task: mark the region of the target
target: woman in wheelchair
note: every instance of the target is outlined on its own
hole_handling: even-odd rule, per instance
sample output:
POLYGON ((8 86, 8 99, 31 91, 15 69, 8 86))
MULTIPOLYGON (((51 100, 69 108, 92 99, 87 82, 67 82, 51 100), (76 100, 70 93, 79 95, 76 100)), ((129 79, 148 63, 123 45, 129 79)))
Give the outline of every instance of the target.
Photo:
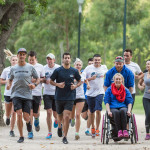
POLYGON ((112 83, 110 87, 106 90, 104 100, 106 106, 107 114, 108 112, 108 116, 110 119, 111 124, 112 122, 113 132, 113 137, 124 138, 128 138, 129 136, 127 129, 127 116, 131 117, 131 111, 133 100, 130 91, 123 85, 124 81, 124 80, 123 76, 119 73, 116 73, 113 78, 114 82, 115 83, 112 83))

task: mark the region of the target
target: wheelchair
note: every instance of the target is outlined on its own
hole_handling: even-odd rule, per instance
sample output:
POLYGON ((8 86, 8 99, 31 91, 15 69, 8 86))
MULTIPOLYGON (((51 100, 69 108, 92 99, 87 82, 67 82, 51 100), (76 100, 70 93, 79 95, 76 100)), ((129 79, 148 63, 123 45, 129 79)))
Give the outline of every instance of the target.
POLYGON ((131 140, 131 144, 136 143, 137 143, 138 139, 138 134, 136 121, 134 113, 133 115, 132 113, 130 118, 129 116, 129 129, 127 129, 128 133, 129 133, 129 137, 128 138, 122 137, 123 138, 113 137, 113 128, 110 120, 108 116, 107 112, 103 115, 102 122, 101 137, 101 143, 106 144, 104 143, 108 144, 110 139, 114 139, 112 140, 116 141, 114 140, 119 141, 123 139, 126 140, 126 141, 130 139, 131 140))

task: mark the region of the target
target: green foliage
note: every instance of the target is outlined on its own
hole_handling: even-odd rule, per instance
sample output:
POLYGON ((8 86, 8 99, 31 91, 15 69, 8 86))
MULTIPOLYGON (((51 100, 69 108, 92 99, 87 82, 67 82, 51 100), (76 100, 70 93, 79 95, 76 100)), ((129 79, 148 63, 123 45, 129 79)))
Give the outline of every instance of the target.
MULTIPOLYGON (((78 43, 78 5, 76 1, 69 0, 65 1, 59 0, 48 0, 50 1, 43 0, 39 1, 29 0, 25 1, 26 10, 25 12, 8 42, 7 47, 14 51, 15 51, 20 47, 25 47, 28 51, 33 50, 37 51, 38 55, 38 59, 40 63, 45 64, 45 57, 49 52, 53 52, 56 56, 58 64, 60 62, 60 43, 64 42, 63 43, 63 47, 64 51, 69 51, 72 55, 72 60, 74 61, 77 55, 78 43), (70 46, 68 50, 67 44, 70 46)), ((83 11, 81 21, 81 41, 80 54, 82 59, 84 63, 84 67, 86 66, 88 58, 93 56, 96 53, 100 53, 102 56, 102 61, 110 68, 114 65, 113 63, 115 56, 122 55, 123 35, 123 28, 124 6, 124 1, 120 0, 116 1, 108 0, 96 0, 94 1, 90 0, 86 0, 83 6, 83 11)), ((145 67, 145 62, 149 57, 149 50, 150 46, 149 42, 150 38, 150 24, 149 26, 150 18, 150 8, 150 1, 131 0, 133 1, 127 1, 127 43, 126 47, 133 49, 133 61, 137 62, 143 70, 145 67)))

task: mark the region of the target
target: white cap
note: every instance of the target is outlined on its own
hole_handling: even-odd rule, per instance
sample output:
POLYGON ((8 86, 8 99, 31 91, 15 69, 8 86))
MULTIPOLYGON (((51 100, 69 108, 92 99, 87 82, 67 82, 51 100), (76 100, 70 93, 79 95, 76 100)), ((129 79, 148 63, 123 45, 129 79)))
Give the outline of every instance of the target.
POLYGON ((50 57, 48 58, 55 59, 55 56, 51 53, 49 53, 46 57, 46 58, 50 57))

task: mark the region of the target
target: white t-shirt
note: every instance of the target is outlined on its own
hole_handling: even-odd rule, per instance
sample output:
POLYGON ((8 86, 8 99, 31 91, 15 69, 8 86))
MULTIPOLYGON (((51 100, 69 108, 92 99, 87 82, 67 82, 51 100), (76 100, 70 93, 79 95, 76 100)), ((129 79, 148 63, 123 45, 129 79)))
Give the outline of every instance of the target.
MULTIPOLYGON (((37 73, 39 78, 41 78, 45 76, 45 73, 44 66, 38 63, 37 63, 34 65, 33 66, 35 69, 37 73)), ((38 87, 35 87, 32 91, 32 95, 35 96, 42 96, 42 84, 40 83, 36 86, 38 87)))
MULTIPOLYGON (((6 68, 5 68, 2 73, 0 77, 1 79, 8 80, 9 78, 11 66, 10 66, 6 68)), ((8 90, 6 89, 7 85, 8 84, 5 84, 5 88, 4 95, 7 96, 11 96, 11 91, 13 84, 10 89, 11 90, 8 90)))
MULTIPOLYGON (((43 95, 55 95, 55 91, 56 87, 50 84, 45 84, 44 82, 44 86, 43 95)), ((55 69, 60 67, 60 65, 56 64, 55 64, 53 68, 49 68, 48 65, 46 65, 44 66, 45 74, 45 78, 49 80, 50 80, 50 78, 53 73, 55 69)))
MULTIPOLYGON (((83 84, 80 85, 80 86, 76 88, 76 99, 85 99, 84 91, 83 86, 83 84)), ((86 78, 84 71, 81 75, 80 73, 81 79, 81 81, 84 82, 86 78)))
POLYGON ((90 65, 88 66, 87 66, 84 70, 87 79, 93 76, 94 75, 96 75, 96 79, 94 80, 89 81, 90 89, 86 91, 86 95, 88 96, 95 97, 100 94, 104 94, 105 93, 104 90, 103 86, 104 84, 104 76, 108 70, 106 65, 102 65, 99 67, 97 68, 93 66, 95 65, 90 65))
MULTIPOLYGON (((125 64, 127 68, 131 70, 135 76, 136 73, 137 75, 142 72, 138 64, 131 61, 130 64, 125 64)), ((132 94, 135 94, 136 93, 135 86, 135 82, 134 80, 134 85, 132 94)))

